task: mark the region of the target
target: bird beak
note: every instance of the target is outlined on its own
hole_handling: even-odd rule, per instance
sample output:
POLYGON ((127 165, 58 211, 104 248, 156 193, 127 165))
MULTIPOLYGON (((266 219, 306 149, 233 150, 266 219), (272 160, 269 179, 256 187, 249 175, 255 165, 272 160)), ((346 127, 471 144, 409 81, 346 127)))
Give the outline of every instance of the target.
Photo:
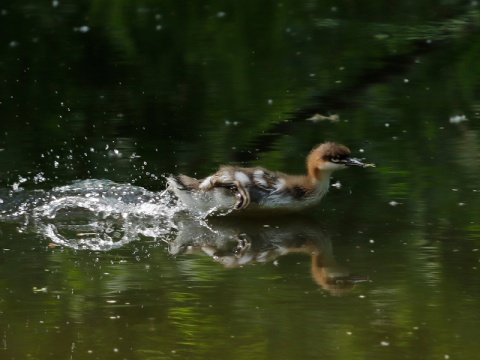
POLYGON ((365 167, 365 164, 357 159, 351 158, 346 159, 346 160, 344 164, 347 166, 354 166, 365 167))

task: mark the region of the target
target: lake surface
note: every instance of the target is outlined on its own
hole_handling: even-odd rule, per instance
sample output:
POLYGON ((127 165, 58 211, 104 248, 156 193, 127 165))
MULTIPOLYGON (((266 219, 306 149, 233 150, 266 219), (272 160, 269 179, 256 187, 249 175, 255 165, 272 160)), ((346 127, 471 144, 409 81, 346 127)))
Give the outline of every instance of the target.
POLYGON ((176 1, 53 1, 41 3, 25 0, 0 5, 0 359, 475 359, 480 351, 477 332, 480 321, 480 65, 480 5, 476 2, 411 2, 211 1, 185 3, 176 1), (356 169, 335 173, 329 193, 319 206, 293 216, 205 216, 192 214, 165 190, 165 175, 182 173, 200 178, 216 171, 220 164, 258 166, 299 175, 305 171, 305 157, 316 144, 329 140, 348 145, 354 156, 378 165, 374 168, 356 169))

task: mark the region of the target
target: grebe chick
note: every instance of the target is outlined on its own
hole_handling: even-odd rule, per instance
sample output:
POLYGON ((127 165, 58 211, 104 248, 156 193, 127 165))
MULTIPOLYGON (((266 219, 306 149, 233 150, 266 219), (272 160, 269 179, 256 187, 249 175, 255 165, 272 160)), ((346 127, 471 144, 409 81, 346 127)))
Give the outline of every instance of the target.
POLYGON ((168 190, 172 191, 186 206, 195 210, 208 211, 213 209, 222 210, 243 210, 249 208, 266 209, 299 210, 318 203, 328 191, 330 177, 333 172, 352 166, 364 167, 375 166, 371 164, 366 164, 356 159, 350 157, 350 151, 346 146, 331 142, 326 142, 315 147, 307 157, 307 175, 290 175, 279 172, 270 171, 262 167, 251 167, 223 166, 214 174, 200 180, 183 175, 173 176, 168 176, 168 190))

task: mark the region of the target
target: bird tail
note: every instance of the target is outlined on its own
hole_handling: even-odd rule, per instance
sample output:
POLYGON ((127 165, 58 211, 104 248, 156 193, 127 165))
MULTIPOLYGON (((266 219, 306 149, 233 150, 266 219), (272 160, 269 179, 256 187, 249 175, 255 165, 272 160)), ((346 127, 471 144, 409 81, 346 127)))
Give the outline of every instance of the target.
POLYGON ((171 187, 173 187, 179 190, 185 191, 192 190, 198 190, 198 187, 200 183, 200 181, 196 179, 183 175, 171 175, 167 177, 167 189, 171 187))

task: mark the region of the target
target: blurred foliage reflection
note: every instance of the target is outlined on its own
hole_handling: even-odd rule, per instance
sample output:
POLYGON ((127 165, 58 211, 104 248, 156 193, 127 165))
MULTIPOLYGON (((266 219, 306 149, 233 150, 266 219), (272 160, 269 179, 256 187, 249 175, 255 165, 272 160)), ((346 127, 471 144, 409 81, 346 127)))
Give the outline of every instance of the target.
POLYGON ((475 358, 479 349, 475 335, 478 322, 478 247, 480 243, 479 121, 480 115, 480 9, 476 1, 242 1, 68 0, 50 1, 0 1, 0 231, 4 260, 0 265, 0 351, 8 358, 123 358, 139 359, 194 358, 317 358, 334 359, 475 358), (30 230, 28 217, 15 223, 3 221, 7 205, 78 179, 106 179, 159 191, 164 188, 163 173, 184 173, 200 177, 213 171, 222 163, 260 165, 285 172, 304 172, 304 157, 315 144, 328 139, 347 144, 357 156, 378 164, 374 170, 344 172, 333 180, 340 181, 310 217, 326 229, 340 263, 373 279, 340 299, 324 292, 310 279, 310 257, 292 254, 272 263, 226 271, 208 257, 190 253, 172 259, 162 242, 171 238, 151 237, 141 230, 127 246, 105 252, 48 247, 48 238, 30 230))

